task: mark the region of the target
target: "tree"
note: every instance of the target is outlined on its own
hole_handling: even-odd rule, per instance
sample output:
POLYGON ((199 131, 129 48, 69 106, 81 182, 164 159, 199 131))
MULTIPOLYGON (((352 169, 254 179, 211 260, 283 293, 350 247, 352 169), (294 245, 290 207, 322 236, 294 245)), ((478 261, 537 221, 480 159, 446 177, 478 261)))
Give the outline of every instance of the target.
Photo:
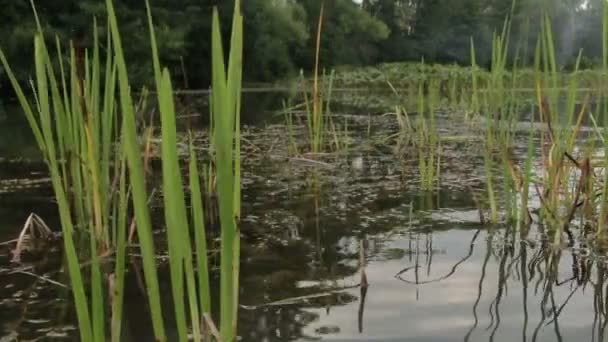
MULTIPOLYGON (((384 62, 425 60, 432 63, 470 63, 470 38, 475 40, 478 63, 488 65, 491 58, 492 34, 501 32, 505 17, 512 14, 511 58, 516 55, 530 65, 544 13, 551 17, 559 64, 571 64, 581 48, 592 60, 601 57, 602 17, 603 0, 516 0, 514 8, 512 1, 496 0, 243 0, 242 4, 245 22, 244 79, 249 82, 266 82, 291 76, 300 69, 311 71, 314 65, 317 26, 321 5, 325 2, 321 48, 321 64, 326 68, 342 65, 366 65, 384 62)), ((177 87, 207 88, 210 80, 210 39, 212 8, 219 6, 224 37, 228 37, 234 1, 225 0, 150 0, 162 62, 171 69, 177 87)), ((66 45, 70 40, 78 48, 90 48, 92 44, 92 20, 97 17, 102 47, 106 43, 105 2, 97 0, 48 0, 37 2, 39 15, 48 41, 54 44, 55 35, 66 45)), ((26 82, 31 77, 33 61, 33 38, 36 28, 28 0, 3 0, 0 15, 0 46, 6 54, 19 80, 26 82)), ((145 6, 141 0, 122 0, 115 2, 133 87, 151 84, 151 59, 145 6)), ((4 72, 0 67, 0 91, 5 92, 9 89, 4 72)))
MULTIPOLYGON (((68 42, 72 42, 76 49, 86 49, 93 46, 93 21, 96 17, 100 39, 100 45, 105 46, 106 39, 105 5, 103 1, 93 0, 62 0, 41 2, 36 8, 47 40, 50 46, 55 46, 55 37, 59 38, 64 48, 64 60, 68 58, 68 42)), ((0 13, 0 45, 20 80, 27 81, 33 68, 33 39, 36 29, 33 13, 28 1, 20 0, 18 1, 9 1, 0 13)), ((173 73, 179 75, 180 57, 186 54, 186 36, 197 19, 197 10, 189 5, 196 1, 185 0, 179 1, 157 0, 151 1, 161 57, 164 63, 172 68, 173 73)), ((151 78, 151 53, 145 6, 141 1, 115 1, 126 56, 130 62, 129 69, 134 86, 140 86, 148 83, 151 78)))
POLYGON ((413 31, 415 23, 418 2, 409 0, 367 0, 362 3, 362 8, 367 11, 374 17, 386 24, 391 34, 387 38, 387 39, 380 43, 381 54, 384 61, 397 61, 408 57, 409 49, 408 42, 413 31))
MULTIPOLYGON (((386 24, 371 15, 351 0, 334 0, 325 2, 321 45, 320 52, 321 60, 325 68, 343 64, 356 65, 374 64, 380 60, 380 52, 377 45, 387 38, 390 32, 386 24)), ((316 41, 316 32, 322 0, 298 0, 308 14, 308 28, 310 33, 310 38, 304 49, 299 51, 296 57, 297 64, 310 70, 313 67, 316 41)))
POLYGON ((303 7, 295 2, 287 0, 249 0, 244 3, 245 28, 247 35, 245 42, 245 61, 246 79, 260 81, 268 81, 292 75, 297 71, 297 67, 294 63, 293 56, 296 51, 305 47, 310 35, 306 25, 307 15, 303 7))

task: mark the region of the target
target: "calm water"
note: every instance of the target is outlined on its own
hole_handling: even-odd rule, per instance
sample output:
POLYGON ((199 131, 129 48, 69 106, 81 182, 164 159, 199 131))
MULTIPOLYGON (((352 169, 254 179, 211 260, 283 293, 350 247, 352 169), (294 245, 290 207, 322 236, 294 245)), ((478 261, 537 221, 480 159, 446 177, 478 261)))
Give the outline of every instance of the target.
MULTIPOLYGON (((476 199, 482 194, 480 140, 459 120, 441 116, 441 135, 453 137, 442 149, 442 191, 420 193, 415 159, 404 150, 402 159, 395 157, 392 144, 384 139, 396 129, 387 117, 348 116, 350 151, 323 158, 327 165, 320 166, 286 156, 285 127, 271 124, 281 120, 264 109, 253 118, 265 117, 266 124, 246 128, 243 135, 250 143, 243 167, 243 241, 241 285, 240 337, 242 341, 603 341, 608 307, 608 274, 604 258, 589 255, 584 244, 556 250, 547 247, 541 226, 518 232, 512 227, 481 224, 476 199), (363 271, 370 286, 360 287, 363 271)), ((61 270, 61 249, 54 243, 21 265, 10 264, 10 251, 15 244, 1 244, 0 249, 0 341, 41 339, 74 340, 77 334, 69 290, 61 286, 68 282, 61 270)), ((30 211, 38 214, 56 231, 59 227, 43 165, 39 162, 23 121, 8 118, 1 127, 0 156, 6 159, 0 166, 0 242, 15 239, 30 211)), ((126 341, 152 341, 143 295, 138 284, 142 273, 135 261, 128 271, 125 326, 126 341)), ((159 263, 163 291, 170 292, 167 265, 159 263)), ((275 96, 269 109, 279 108, 275 96)))

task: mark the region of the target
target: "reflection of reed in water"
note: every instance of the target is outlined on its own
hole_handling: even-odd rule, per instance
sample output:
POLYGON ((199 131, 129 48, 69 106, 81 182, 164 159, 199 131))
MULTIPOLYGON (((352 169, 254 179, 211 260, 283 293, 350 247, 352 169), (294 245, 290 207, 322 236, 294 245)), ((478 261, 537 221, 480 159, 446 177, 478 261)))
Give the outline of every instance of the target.
POLYGON ((366 262, 365 241, 361 239, 359 249, 360 256, 359 261, 360 274, 361 276, 360 287, 360 301, 358 311, 358 329, 359 333, 363 333, 363 319, 365 306, 365 302, 368 288, 369 284, 368 283, 365 267, 366 267, 366 262))
POLYGON ((517 232, 508 229, 504 230, 488 231, 480 229, 474 232, 466 253, 450 267, 447 273, 432 278, 430 269, 435 251, 432 247, 432 238, 422 234, 412 234, 410 265, 397 273, 394 278, 408 284, 415 285, 417 293, 420 287, 429 284, 444 281, 456 274, 461 266, 474 254, 476 243, 485 231, 485 252, 481 266, 481 273, 477 286, 477 295, 472 306, 472 323, 463 338, 465 342, 481 340, 479 336, 474 338, 475 333, 486 332, 488 341, 498 340, 498 332, 502 322, 502 305, 508 293, 515 283, 521 286, 521 299, 522 319, 520 340, 525 342, 529 341, 533 342, 540 341, 542 333, 549 331, 551 340, 560 341, 564 340, 563 331, 560 326, 560 318, 576 294, 591 290, 593 297, 593 317, 591 341, 602 341, 606 338, 605 333, 608 322, 608 272, 604 262, 590 257, 582 252, 584 248, 569 250, 552 248, 547 241, 534 242, 527 237, 528 231, 517 232), (479 307, 488 293, 484 293, 484 289, 494 288, 489 306, 484 309, 479 307), (490 260, 496 260, 496 273, 495 284, 490 277, 490 260), (486 326, 479 326, 483 316, 490 321, 486 326), (421 265, 421 254, 426 254, 425 259, 426 265, 421 265), (426 277, 420 277, 422 268, 426 268, 426 277), (533 317, 530 312, 538 312, 538 318, 533 317), (421 241, 423 246, 417 247, 421 241))
MULTIPOLYGON (((428 280, 420 280, 418 269, 420 268, 419 260, 420 250, 418 247, 418 238, 416 238, 415 261, 415 265, 404 268, 395 275, 395 278, 409 284, 422 285, 441 281, 450 277, 456 273, 457 269, 473 255, 475 243, 481 232, 481 230, 477 230, 475 234, 474 234, 470 243, 470 247, 468 253, 463 258, 456 262, 448 273, 439 277, 428 280), (413 269, 415 276, 415 280, 410 280, 405 278, 405 274, 413 269)), ((432 260, 432 254, 434 254, 432 247, 432 238, 427 235, 424 254, 426 254, 427 267, 427 277, 430 273, 432 260)))
POLYGON ((607 322, 605 312, 606 304, 603 300, 605 289, 603 285, 598 286, 594 283, 604 284, 606 276, 602 270, 606 268, 602 262, 596 262, 587 257, 572 253, 571 269, 572 275, 564 279, 560 274, 564 274, 563 250, 551 248, 544 242, 538 247, 531 243, 522 236, 517 242, 515 239, 507 240, 505 235, 505 243, 499 248, 493 247, 491 243, 487 243, 486 257, 484 261, 482 276, 479 283, 479 290, 478 299, 474 305, 473 310, 475 322, 465 337, 465 341, 469 340, 470 336, 477 327, 477 309, 485 277, 485 270, 490 254, 500 259, 498 274, 498 287, 495 299, 491 302, 489 310, 491 321, 488 327, 492 331, 488 340, 493 341, 500 326, 500 305, 510 279, 516 279, 521 283, 523 320, 521 337, 522 341, 538 341, 541 331, 545 328, 551 327, 556 341, 563 341, 562 333, 560 329, 559 318, 575 294, 590 285, 593 289, 595 318, 593 327, 594 333, 593 341, 605 339, 603 329, 607 322), (542 295, 539 305, 540 319, 535 323, 530 322, 529 307, 529 290, 542 295), (556 298, 556 292, 557 288, 566 289, 567 296, 560 303, 556 298), (598 272, 594 280, 590 271, 595 268, 598 272), (533 326, 532 335, 528 336, 530 326, 533 326))
MULTIPOLYGON (((565 254, 564 250, 552 248, 543 241, 539 247, 529 242, 523 234, 519 240, 513 239, 508 240, 505 232, 503 245, 497 248, 488 242, 484 269, 491 254, 500 259, 498 274, 498 287, 495 299, 491 302, 489 310, 491 321, 488 329, 492 330, 488 341, 493 341, 500 326, 500 304, 506 290, 508 281, 514 279, 519 280, 522 291, 522 300, 523 322, 521 328, 521 335, 522 341, 539 341, 541 331, 550 327, 553 332, 553 338, 557 341, 563 341, 559 320, 562 313, 576 293, 582 290, 589 285, 593 288, 594 302, 598 303, 597 297, 603 298, 605 290, 603 286, 595 286, 595 282, 604 283, 605 275, 600 271, 605 268, 603 263, 594 261, 587 257, 571 253, 571 276, 563 278, 565 260, 561 261, 565 254), (530 322, 529 307, 529 291, 542 295, 539 305, 540 318, 537 323, 530 322), (556 289, 560 289, 568 295, 560 303, 556 297, 556 289), (594 281, 590 271, 595 268, 599 271, 594 281), (530 327, 532 327, 532 335, 528 336, 530 327)), ((604 340, 603 328, 598 329, 596 334, 596 326, 605 326, 607 321, 605 313, 606 303, 600 300, 601 305, 595 305, 594 340, 604 340)), ((480 280, 478 298, 481 298, 481 289, 485 280, 483 272, 480 280)), ((476 322, 464 338, 468 341, 472 333, 477 327, 476 322)), ((475 318, 478 300, 473 309, 475 318)))

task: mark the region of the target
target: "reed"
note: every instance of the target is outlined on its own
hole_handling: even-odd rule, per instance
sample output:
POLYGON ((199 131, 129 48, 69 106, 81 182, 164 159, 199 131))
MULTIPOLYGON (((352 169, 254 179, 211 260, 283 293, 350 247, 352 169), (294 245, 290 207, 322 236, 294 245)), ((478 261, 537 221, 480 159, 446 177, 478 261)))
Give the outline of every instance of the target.
MULTIPOLYGON (((527 148, 526 158, 524 165, 523 174, 521 174, 521 178, 516 176, 518 172, 513 172, 513 176, 517 180, 514 182, 516 187, 519 187, 518 191, 520 194, 520 205, 519 212, 517 219, 518 230, 522 231, 521 224, 529 225, 532 220, 528 207, 529 199, 529 193, 533 180, 533 168, 535 148, 535 143, 534 139, 535 133, 533 129, 530 129, 527 148)), ((530 122, 532 128, 536 121, 533 115, 530 122)))
POLYGON ((288 142, 287 151, 288 155, 298 155, 299 151, 295 129, 294 115, 292 111, 285 101, 283 103, 283 111, 285 122, 286 131, 288 142))
MULTIPOLYGON (((399 156, 403 146, 408 145, 413 134, 414 128, 409 117, 407 108, 403 104, 394 106, 394 113, 389 113, 390 115, 394 115, 399 131, 392 135, 388 136, 385 140, 397 139, 397 149, 399 156)), ((389 80, 386 82, 397 99, 401 100, 402 96, 389 80)), ((419 92, 416 99, 418 104, 424 101, 423 94, 419 92)), ((371 129, 371 113, 368 119, 368 127, 367 131, 369 136, 371 129)))
POLYGON ((155 261, 155 249, 152 232, 152 224, 148 204, 148 197, 145 180, 144 163, 142 156, 136 124, 136 117, 128 78, 128 74, 115 12, 112 0, 105 0, 108 13, 108 18, 113 50, 115 54, 115 67, 117 71, 119 88, 118 87, 119 101, 122 117, 122 131, 126 162, 129 172, 129 180, 132 191, 132 198, 133 210, 136 222, 136 228, 141 250, 147 298, 151 316, 154 334, 159 341, 166 341, 166 336, 161 305, 157 271, 155 261))
POLYGON ((321 72, 320 49, 323 29, 324 11, 324 3, 322 1, 317 26, 315 52, 315 56, 314 71, 312 83, 311 95, 309 95, 309 89, 305 77, 301 76, 303 87, 303 94, 306 113, 306 118, 310 148, 310 152, 315 155, 324 151, 326 147, 325 136, 329 134, 333 139, 332 143, 338 148, 336 144, 336 128, 332 121, 330 108, 333 85, 335 74, 333 70, 327 75, 325 71, 321 72))
MULTIPOLYGON (((137 118, 113 2, 107 0, 108 34, 105 64, 100 54, 97 25, 93 24, 94 44, 91 51, 81 49, 70 44, 68 69, 59 57, 59 77, 56 73, 33 5, 38 31, 34 37, 35 58, 34 107, 30 104, 29 97, 17 81, 4 54, 0 48, 0 61, 7 73, 49 170, 60 216, 66 260, 79 325, 80 339, 84 341, 104 341, 108 339, 106 320, 110 317, 110 340, 120 342, 127 256, 127 237, 128 213, 132 207, 141 251, 149 310, 156 340, 167 341, 164 312, 161 304, 151 220, 148 202, 151 195, 147 190, 145 165, 149 159, 148 147, 140 144, 149 133, 140 133, 136 124, 137 118), (115 252, 116 258, 113 272, 105 279, 101 265, 104 257, 115 252), (110 316, 106 312, 105 289, 110 291, 110 316), (90 272, 84 273, 80 265, 85 260, 90 261, 90 272), (89 245, 77 244, 84 235, 89 245)), ((204 213, 199 170, 194 145, 190 144, 190 178, 186 185, 182 180, 177 142, 176 116, 171 79, 168 71, 161 69, 150 8, 147 4, 157 100, 161 119, 162 184, 175 320, 180 341, 188 341, 190 334, 197 340, 207 340, 210 336, 201 322, 214 325, 210 320, 211 306, 204 213), (192 211, 188 212, 184 186, 190 190, 192 211)), ((213 18, 213 75, 212 116, 214 124, 213 141, 222 234, 221 285, 221 340, 235 341, 237 323, 239 243, 238 222, 240 215, 240 106, 243 30, 239 1, 236 0, 228 67, 224 62, 217 10, 213 18)), ((57 57, 63 56, 61 44, 56 40, 57 57)), ((203 178, 207 177, 207 168, 203 167, 203 178)))
MULTIPOLYGON (((34 94, 27 94, 17 82, 1 49, 0 60, 13 86, 49 170, 61 221, 64 249, 82 341, 121 341, 127 249, 128 224, 137 229, 144 271, 147 300, 156 340, 167 341, 168 310, 172 311, 179 341, 215 339, 225 341, 236 341, 240 267, 241 136, 240 127, 243 45, 243 23, 239 0, 235 2, 228 57, 224 54, 219 15, 214 9, 212 21, 212 90, 210 102, 209 163, 200 162, 193 133, 189 131, 188 177, 184 177, 178 147, 178 132, 171 74, 160 62, 150 5, 146 2, 153 64, 155 96, 160 116, 162 192, 171 285, 173 307, 162 306, 151 215, 148 203, 152 193, 146 180, 148 147, 141 144, 150 133, 137 128, 137 108, 132 93, 113 1, 106 0, 109 28, 105 58, 100 51, 97 23, 93 24, 94 46, 88 51, 69 44, 69 63, 60 62, 57 70, 38 21, 38 31, 34 39, 34 94), (211 268, 208 254, 206 223, 219 222, 221 229, 219 311, 219 317, 212 318, 211 268), (116 258, 111 276, 104 277, 104 258, 113 252, 116 258), (90 272, 84 272, 80 263, 90 260, 90 272), (221 334, 212 337, 216 320, 221 334), (217 204, 219 218, 209 209, 217 204)), ((425 63, 420 64, 421 75, 417 83, 417 116, 412 121, 404 105, 396 107, 394 115, 399 131, 389 138, 397 138, 400 157, 402 144, 416 149, 421 190, 436 191, 441 175, 441 142, 436 113, 443 108, 466 108, 465 120, 479 119, 482 124, 485 183, 491 223, 498 223, 502 204, 498 187, 503 179, 506 211, 524 237, 532 218, 529 206, 532 189, 541 203, 540 219, 558 245, 581 207, 585 220, 596 220, 597 235, 601 237, 608 212, 608 172, 604 172, 603 182, 596 179, 591 158, 595 145, 590 143, 576 155, 582 123, 588 112, 589 94, 581 94, 580 55, 564 89, 557 65, 551 23, 547 15, 542 17, 534 64, 534 100, 523 168, 511 150, 516 141, 514 126, 524 106, 516 93, 522 71, 516 61, 509 71, 511 15, 505 20, 502 32, 494 34, 491 72, 482 72, 477 65, 475 47, 471 39, 472 74, 450 72, 448 80, 425 73, 425 63), (543 124, 543 130, 535 130, 535 124, 543 124), (469 85, 471 96, 464 92, 469 85)), ((349 122, 337 123, 332 119, 330 106, 334 75, 320 72, 320 44, 324 13, 322 6, 317 29, 314 79, 310 98, 304 91, 310 152, 315 156, 329 146, 339 151, 348 148, 349 122)), ((285 108, 290 154, 299 154, 293 112, 285 108)), ((608 5, 604 5, 603 73, 608 75, 608 5)), ((596 129, 604 148, 603 167, 608 168, 608 131, 596 129)), ((317 214, 319 209, 319 174, 314 172, 312 182, 317 214)), ((595 89, 605 103, 605 81, 598 81, 602 89, 595 89)), ((58 40, 55 44, 56 59, 65 54, 58 40)), ((608 110, 604 104, 595 111, 607 118, 608 110)), ((366 132, 370 135, 371 117, 366 132)))
MULTIPOLYGON (((602 106, 600 115, 604 118, 604 122, 608 122, 606 119, 608 118, 608 109, 606 103, 608 97, 606 94, 607 85, 605 79, 608 74, 608 5, 604 1, 602 4, 602 16, 603 20, 602 33, 602 75, 600 99, 602 106)), ((603 235, 604 225, 606 224, 608 217, 608 172, 604 172, 600 211, 598 220, 597 231, 597 235, 602 238, 603 235)), ((604 165, 604 170, 608 170, 608 130, 603 129, 604 165)))
POLYGON ((330 147, 333 147, 333 151, 340 153, 348 151, 349 137, 349 126, 348 117, 344 117, 342 124, 334 122, 334 119, 328 119, 328 124, 329 130, 327 133, 330 139, 330 147))
POLYGON ((472 66, 471 69, 471 77, 472 79, 471 84, 472 88, 471 97, 471 105, 470 110, 465 112, 465 120, 468 121, 470 113, 474 114, 479 114, 480 110, 479 93, 479 89, 478 82, 479 82, 477 70, 478 70, 476 59, 476 55, 474 41, 471 36, 470 43, 470 54, 472 66))
MULTIPOLYGON (((510 144, 509 123, 513 112, 508 109, 510 101, 505 80, 511 30, 511 18, 515 3, 513 3, 511 14, 505 19, 501 34, 494 33, 492 46, 491 71, 487 80, 485 89, 480 89, 476 68, 476 55, 474 43, 471 39, 471 56, 473 68, 473 89, 472 102, 473 113, 477 113, 481 110, 485 111, 484 124, 484 144, 483 153, 485 176, 485 182, 488 202, 490 209, 490 222, 496 224, 499 219, 499 210, 495 184, 495 174, 496 164, 494 156, 496 152, 502 150, 503 160, 507 160, 507 149, 510 144)), ((509 178, 505 177, 507 184, 505 185, 506 193, 510 193, 509 178)), ((507 175, 507 167, 503 175, 507 175)))
MULTIPOLYGON (((211 307, 204 210, 198 163, 192 139, 190 145, 189 180, 186 184, 182 179, 177 141, 176 113, 173 101, 173 88, 168 70, 161 68, 150 9, 147 5, 157 99, 161 120, 161 140, 163 193, 168 250, 170 258, 170 274, 175 316, 179 341, 189 340, 190 329, 195 340, 209 339, 211 307), (192 211, 188 213, 184 186, 190 190, 192 211), (192 257, 196 250, 196 258, 192 257)), ((239 243, 238 222, 240 215, 240 107, 243 31, 240 3, 236 0, 232 30, 228 68, 224 63, 218 11, 214 9, 212 37, 212 80, 211 115, 212 121, 211 138, 215 164, 215 175, 208 173, 211 168, 203 168, 203 178, 211 176, 217 178, 217 193, 221 227, 221 277, 220 308, 221 338, 225 341, 234 341, 236 334, 236 314, 238 299, 238 283, 239 243)), ((146 230, 139 232, 151 311, 157 340, 166 340, 158 291, 158 284, 153 255, 149 260, 146 253, 154 253, 151 237, 142 238, 142 234, 151 234, 151 229, 148 209, 139 205, 147 198, 145 186, 139 181, 140 192, 133 183, 133 197, 138 230, 144 221, 146 230)), ((133 112, 126 108, 131 108, 129 94, 122 91, 128 89, 128 82, 123 58, 118 39, 115 44, 121 88, 121 103, 127 115, 123 115, 123 129, 125 133, 125 144, 132 178, 141 172, 141 158, 134 152, 138 147, 136 142, 128 139, 136 137, 133 112)), ((119 37, 117 25, 114 20, 111 27, 115 37, 119 37)), ((108 0, 108 7, 111 19, 113 15, 112 4, 108 0)))
POLYGON ((438 106, 440 95, 439 83, 432 79, 427 82, 419 84, 417 105, 418 109, 418 115, 416 123, 416 138, 415 143, 418 155, 418 162, 421 184, 421 188, 425 191, 431 191, 435 189, 440 176, 440 142, 437 130, 435 114, 438 106), (427 84, 427 96, 425 96, 425 91, 424 87, 425 83, 427 84))
POLYGON ((154 75, 157 92, 157 98, 161 122, 162 185, 170 269, 171 286, 173 297, 176 324, 179 341, 186 341, 188 337, 188 325, 185 300, 189 305, 194 339, 201 340, 199 304, 194 284, 194 271, 187 211, 186 206, 177 148, 175 109, 173 101, 173 90, 169 73, 167 69, 161 70, 149 5, 147 2, 154 71, 154 75))
MULTIPOLYGON (((43 38, 44 34, 33 3, 31 3, 38 30, 34 38, 35 63, 34 110, 30 104, 29 97, 16 80, 4 54, 0 48, 0 60, 8 75, 49 171, 60 217, 65 255, 79 327, 81 339, 87 341, 106 341, 105 323, 106 317, 104 300, 105 284, 101 268, 103 256, 114 250, 117 256, 112 285, 113 290, 112 309, 120 310, 124 284, 124 265, 126 233, 127 190, 120 135, 117 126, 117 110, 114 105, 117 76, 117 71, 112 48, 108 47, 105 58, 105 77, 101 78, 102 63, 99 48, 97 23, 93 25, 94 46, 92 52, 70 44, 68 69, 64 67, 62 57, 64 53, 59 40, 55 41, 56 55, 59 65, 59 75, 55 69, 54 62, 43 38), (87 277, 80 267, 82 260, 90 260, 90 271, 87 277), (80 241, 89 241, 88 245, 79 244, 80 241)), ((112 319, 112 326, 119 332, 120 315, 116 312, 112 319)))
POLYGON ((242 70, 242 37, 243 33, 242 18, 240 14, 240 4, 238 0, 235 4, 235 13, 233 21, 229 60, 227 70, 225 68, 219 24, 219 17, 216 10, 214 14, 212 40, 212 72, 212 86, 214 90, 212 96, 213 113, 216 125, 214 135, 216 150, 217 179, 220 220, 222 228, 221 241, 221 288, 220 292, 221 304, 221 332, 223 341, 233 341, 236 335, 238 292, 238 267, 240 255, 240 233, 238 229, 238 223, 240 215, 240 101, 242 70))
POLYGON ((586 98, 579 112, 576 111, 578 88, 577 72, 580 64, 580 53, 577 60, 574 72, 569 82, 565 95, 566 101, 563 115, 560 114, 560 100, 562 96, 560 90, 556 86, 558 82, 558 73, 555 61, 555 51, 549 17, 545 15, 537 49, 536 63, 537 77, 537 103, 541 121, 547 126, 546 133, 541 136, 541 145, 544 140, 549 148, 543 148, 541 152, 543 161, 542 191, 537 191, 542 203, 542 217, 550 223, 550 228, 554 234, 554 243, 559 244, 562 240, 563 233, 571 234, 568 227, 573 219, 582 195, 588 198, 588 194, 582 194, 589 188, 583 184, 590 181, 590 171, 586 161, 589 160, 589 153, 580 160, 575 159, 574 150, 582 123, 583 118, 586 114, 586 98), (579 185, 572 187, 575 178, 579 178, 579 185), (549 89, 544 89, 545 81, 550 85, 549 89))
MULTIPOLYGON (((171 80, 167 69, 161 69, 150 11, 148 7, 154 69, 161 119, 163 193, 174 306, 178 333, 180 341, 187 341, 190 327, 195 340, 201 340, 206 335, 200 322, 211 313, 209 277, 203 203, 196 156, 194 145, 190 142, 190 178, 188 183, 191 194, 192 217, 188 214, 178 156, 176 118, 171 80), (194 240, 191 236, 189 221, 193 222, 194 240), (193 257, 193 240, 196 252, 196 263, 193 257)), ((240 215, 240 104, 242 65, 243 26, 239 1, 235 1, 228 65, 225 64, 218 12, 214 10, 212 28, 212 93, 211 97, 212 129, 212 141, 217 181, 217 194, 221 228, 220 303, 220 333, 223 341, 234 341, 236 337, 238 300, 238 286, 240 249, 238 223, 240 215)))

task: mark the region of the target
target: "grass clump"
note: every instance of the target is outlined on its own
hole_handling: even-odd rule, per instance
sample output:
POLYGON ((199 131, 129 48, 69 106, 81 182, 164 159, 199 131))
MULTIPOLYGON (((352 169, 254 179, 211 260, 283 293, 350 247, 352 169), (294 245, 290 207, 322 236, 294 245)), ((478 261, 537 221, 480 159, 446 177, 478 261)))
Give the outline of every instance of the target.
MULTIPOLYGON (((63 66, 61 43, 56 42, 59 74, 55 69, 37 17, 38 31, 34 39, 35 55, 34 106, 30 104, 29 97, 16 80, 4 55, 0 49, 0 61, 7 72, 49 170, 60 216, 66 260, 79 325, 80 339, 84 341, 120 341, 126 270, 128 212, 134 214, 131 224, 137 231, 142 258, 147 299, 154 335, 158 341, 167 341, 166 308, 162 308, 149 199, 153 194, 146 183, 148 148, 140 143, 150 136, 137 127, 137 110, 130 85, 117 18, 112 0, 106 0, 108 30, 105 61, 101 58, 96 23, 93 27, 95 40, 92 50, 80 50, 70 45, 68 67, 63 66), (116 255, 113 272, 104 277, 104 258, 112 253, 116 255), (90 259, 90 272, 82 272, 81 263, 90 259), (111 321, 111 332, 106 331, 106 322, 111 321), (111 299, 105 297, 106 290, 112 293, 111 299)), ((174 312, 179 341, 218 339, 224 341, 235 341, 238 303, 240 188, 240 104, 242 63, 243 25, 239 0, 235 5, 228 66, 225 65, 218 13, 214 10, 212 40, 212 88, 213 150, 222 239, 221 249, 220 334, 214 334, 215 326, 211 313, 210 269, 207 258, 204 204, 200 178, 206 178, 206 167, 200 168, 193 143, 190 144, 189 177, 187 183, 182 177, 177 142, 176 112, 173 97, 174 92, 169 71, 161 68, 149 4, 148 13, 157 102, 161 120, 162 185, 174 312), (188 204, 185 188, 192 194, 188 204)))

